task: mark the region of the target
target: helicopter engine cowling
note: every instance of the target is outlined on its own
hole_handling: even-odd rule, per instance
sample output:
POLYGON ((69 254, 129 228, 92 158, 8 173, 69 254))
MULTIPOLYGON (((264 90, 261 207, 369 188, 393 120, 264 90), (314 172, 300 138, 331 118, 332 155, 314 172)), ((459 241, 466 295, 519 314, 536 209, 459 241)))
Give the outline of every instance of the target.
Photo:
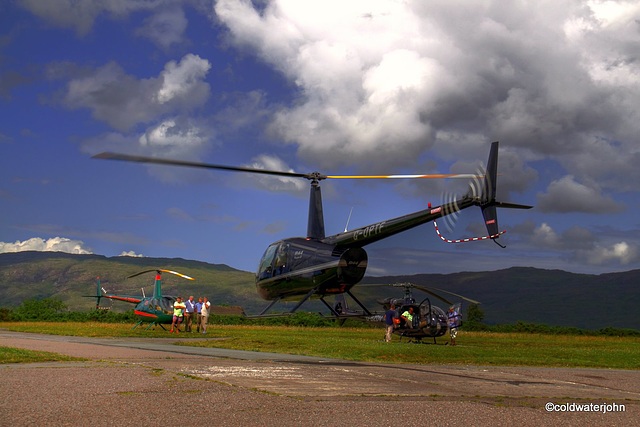
POLYGON ((355 285, 361 281, 365 274, 368 263, 368 257, 365 249, 354 247, 345 251, 341 256, 338 264, 337 273, 338 281, 343 284, 350 285, 355 285))

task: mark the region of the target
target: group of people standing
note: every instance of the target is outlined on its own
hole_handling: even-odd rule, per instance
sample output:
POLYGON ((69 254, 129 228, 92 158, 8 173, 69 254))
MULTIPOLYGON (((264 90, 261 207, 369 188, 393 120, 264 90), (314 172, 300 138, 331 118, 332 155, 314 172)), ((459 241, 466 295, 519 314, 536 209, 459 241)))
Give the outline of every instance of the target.
POLYGON ((197 303, 195 302, 194 297, 190 295, 189 299, 183 302, 182 297, 177 297, 174 307, 173 319, 170 333, 176 332, 176 334, 180 332, 179 327, 184 318, 185 328, 185 332, 192 332, 193 323, 195 318, 197 332, 206 333, 207 325, 211 304, 207 298, 199 298, 197 303))

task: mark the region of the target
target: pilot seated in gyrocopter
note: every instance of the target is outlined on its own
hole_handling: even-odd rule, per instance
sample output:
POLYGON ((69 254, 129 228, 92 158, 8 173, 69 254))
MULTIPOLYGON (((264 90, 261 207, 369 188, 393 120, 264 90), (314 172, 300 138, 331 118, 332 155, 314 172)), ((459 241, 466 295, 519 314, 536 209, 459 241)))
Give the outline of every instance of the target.
MULTIPOLYGON (((436 338, 445 335, 449 328, 449 324, 447 316, 444 310, 439 307, 432 305, 428 296, 418 303, 413 297, 411 290, 415 288, 436 296, 452 306, 452 303, 440 295, 435 295, 432 289, 408 283, 390 285, 395 286, 404 287, 405 291, 405 298, 388 298, 377 301, 381 304, 388 310, 391 306, 395 306, 394 322, 396 326, 393 333, 400 336, 400 342, 403 337, 407 337, 410 342, 420 342, 424 338, 432 338, 436 344, 436 338)), ((478 302, 456 294, 452 294, 472 303, 480 303, 478 302)), ((458 313, 460 311, 460 304, 455 304, 458 313)), ((451 293, 440 289, 436 290, 442 293, 451 293)))
POLYGON ((433 338, 435 343, 435 338, 443 336, 447 330, 447 319, 443 310, 438 307, 432 306, 428 300, 420 304, 401 305, 397 310, 398 327, 393 332, 400 336, 401 341, 403 336, 409 338, 410 342, 420 342, 424 338, 433 338))

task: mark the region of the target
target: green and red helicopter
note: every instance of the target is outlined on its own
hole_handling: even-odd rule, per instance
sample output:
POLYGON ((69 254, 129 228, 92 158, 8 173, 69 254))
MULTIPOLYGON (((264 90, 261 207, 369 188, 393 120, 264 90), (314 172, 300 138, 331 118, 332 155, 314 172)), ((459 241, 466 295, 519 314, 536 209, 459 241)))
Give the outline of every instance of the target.
POLYGON ((105 291, 101 286, 100 277, 97 278, 96 295, 86 297, 96 298, 96 309, 100 309, 100 302, 101 298, 106 298, 136 304, 134 312, 140 320, 133 328, 133 329, 145 322, 151 322, 147 329, 155 325, 159 325, 164 329, 163 324, 172 324, 174 305, 177 297, 173 296, 166 296, 162 295, 162 272, 173 274, 188 280, 195 280, 192 278, 179 272, 163 269, 152 269, 143 271, 126 277, 131 278, 147 273, 156 272, 153 295, 149 297, 112 294, 105 291))

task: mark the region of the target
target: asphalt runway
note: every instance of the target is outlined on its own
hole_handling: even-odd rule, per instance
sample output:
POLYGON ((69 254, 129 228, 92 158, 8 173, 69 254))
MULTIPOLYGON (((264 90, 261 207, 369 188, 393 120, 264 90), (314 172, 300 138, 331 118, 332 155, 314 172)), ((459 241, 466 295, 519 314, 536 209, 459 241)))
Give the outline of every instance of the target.
POLYGON ((193 339, 180 337, 160 339, 120 338, 116 339, 71 337, 0 331, 0 345, 62 354, 89 359, 83 362, 0 365, 0 374, 5 392, 0 402, 0 425, 85 425, 90 418, 92 425, 136 425, 147 422, 181 422, 185 415, 207 418, 206 425, 311 425, 316 426, 401 425, 405 426, 446 425, 575 425, 587 422, 602 425, 640 425, 640 371, 593 369, 499 367, 445 365, 395 365, 280 354, 182 346, 173 345, 176 341, 193 339))

